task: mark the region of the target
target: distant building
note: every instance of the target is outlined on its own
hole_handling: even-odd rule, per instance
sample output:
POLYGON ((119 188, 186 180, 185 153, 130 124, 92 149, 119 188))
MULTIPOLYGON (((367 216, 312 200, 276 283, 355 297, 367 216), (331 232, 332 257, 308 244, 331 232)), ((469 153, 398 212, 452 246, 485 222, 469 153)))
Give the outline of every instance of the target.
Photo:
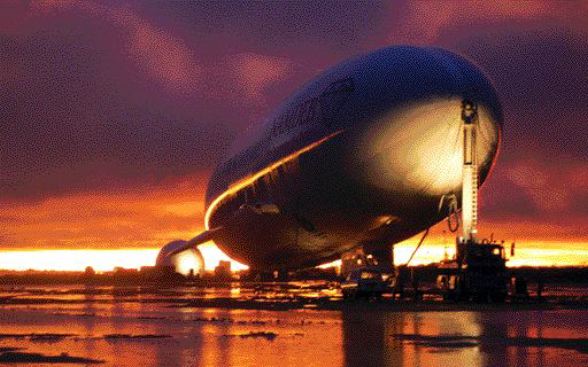
POLYGON ((89 266, 88 265, 85 269, 84 274, 86 277, 91 277, 95 276, 96 273, 93 267, 89 266))
POLYGON ((119 267, 115 267, 114 270, 114 275, 134 275, 138 274, 138 270, 133 268, 127 268, 119 267))
POLYGON ((215 278, 220 279, 226 280, 231 278, 231 265, 230 261, 227 261, 221 260, 214 270, 215 278))
POLYGON ((141 267, 140 268, 140 273, 145 274, 153 273, 153 272, 157 271, 156 267, 154 266, 143 266, 141 267))

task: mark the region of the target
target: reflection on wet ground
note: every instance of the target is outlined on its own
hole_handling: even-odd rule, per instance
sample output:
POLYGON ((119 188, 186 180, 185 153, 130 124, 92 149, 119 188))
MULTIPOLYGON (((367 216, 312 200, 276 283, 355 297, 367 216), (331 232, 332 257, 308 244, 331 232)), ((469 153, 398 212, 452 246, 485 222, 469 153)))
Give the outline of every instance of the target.
POLYGON ((56 366, 96 364, 103 366, 427 366, 447 365, 488 366, 569 366, 588 365, 588 342, 585 331, 588 327, 588 308, 532 307, 514 305, 451 307, 406 303, 393 306, 367 302, 343 303, 327 288, 312 287, 298 293, 276 289, 197 289, 188 287, 170 288, 117 288, 81 287, 35 287, 0 290, 0 365, 42 364, 56 366), (325 298, 338 307, 325 307, 320 303, 307 303, 295 308, 272 308, 267 305, 285 303, 284 298, 304 303, 304 295, 310 298, 325 298), (220 308, 202 307, 195 301, 204 300, 226 300, 220 308), (252 299, 262 299, 262 307, 239 306, 252 299))

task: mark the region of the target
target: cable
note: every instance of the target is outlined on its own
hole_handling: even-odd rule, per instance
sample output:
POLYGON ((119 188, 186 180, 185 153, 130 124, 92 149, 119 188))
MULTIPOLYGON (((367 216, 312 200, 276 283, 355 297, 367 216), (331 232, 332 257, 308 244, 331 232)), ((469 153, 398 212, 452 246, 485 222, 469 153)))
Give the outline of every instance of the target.
POLYGON ((426 229, 417 246, 411 255, 409 259, 406 264, 407 267, 411 261, 419 248, 422 244, 424 240, 428 234, 430 227, 426 229))
POLYGON ((459 216, 457 212, 456 200, 454 196, 453 199, 450 203, 448 207, 448 212, 449 210, 447 221, 449 231, 455 233, 459 228, 460 224, 460 220, 459 216), (452 225, 452 221, 451 220, 452 214, 455 218, 455 226, 452 225))
POLYGON ((460 218, 457 212, 457 199, 455 194, 444 194, 441 198, 438 207, 438 212, 440 212, 447 198, 448 217, 447 215, 448 223, 448 228, 451 232, 455 232, 459 229, 460 225, 460 218), (455 225, 451 224, 453 223, 451 219, 452 215, 455 217, 455 225))

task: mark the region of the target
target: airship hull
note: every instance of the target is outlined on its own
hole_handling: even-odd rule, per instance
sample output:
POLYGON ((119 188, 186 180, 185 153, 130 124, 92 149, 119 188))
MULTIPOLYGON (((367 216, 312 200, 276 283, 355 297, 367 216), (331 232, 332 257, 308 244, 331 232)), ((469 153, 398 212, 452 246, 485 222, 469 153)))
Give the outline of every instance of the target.
POLYGON ((500 135, 502 116, 497 96, 490 82, 476 66, 459 56, 439 49, 407 47, 394 47, 383 49, 340 65, 320 75, 283 104, 266 122, 255 128, 234 147, 226 160, 217 167, 210 181, 207 196, 206 224, 208 228, 223 228, 214 238, 215 243, 230 256, 257 269, 294 269, 317 265, 338 258, 341 254, 358 246, 388 246, 407 238, 444 219, 448 213, 442 198, 454 195, 459 198, 461 187, 461 156, 463 141, 460 117, 460 102, 467 97, 480 105, 478 157, 481 183, 486 177, 496 156, 500 135))

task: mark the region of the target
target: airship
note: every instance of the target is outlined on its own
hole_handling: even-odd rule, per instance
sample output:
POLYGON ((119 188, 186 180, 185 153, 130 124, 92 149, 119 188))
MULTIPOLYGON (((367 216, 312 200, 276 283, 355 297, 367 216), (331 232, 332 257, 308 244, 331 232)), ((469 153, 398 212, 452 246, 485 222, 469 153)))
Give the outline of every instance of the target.
POLYGON ((338 259, 359 248, 382 263, 390 263, 394 244, 413 236, 448 217, 451 213, 450 202, 461 202, 464 138, 461 116, 462 100, 474 101, 478 110, 475 151, 480 185, 486 180, 497 155, 503 120, 502 110, 495 88, 481 69, 465 57, 441 48, 404 46, 385 47, 349 60, 323 72, 288 98, 265 120, 250 128, 236 140, 223 161, 217 165, 209 180, 205 203, 204 231, 188 241, 175 241, 161 250, 157 263, 173 263, 173 258, 210 240, 230 257, 259 271, 287 271, 311 267, 338 259))

